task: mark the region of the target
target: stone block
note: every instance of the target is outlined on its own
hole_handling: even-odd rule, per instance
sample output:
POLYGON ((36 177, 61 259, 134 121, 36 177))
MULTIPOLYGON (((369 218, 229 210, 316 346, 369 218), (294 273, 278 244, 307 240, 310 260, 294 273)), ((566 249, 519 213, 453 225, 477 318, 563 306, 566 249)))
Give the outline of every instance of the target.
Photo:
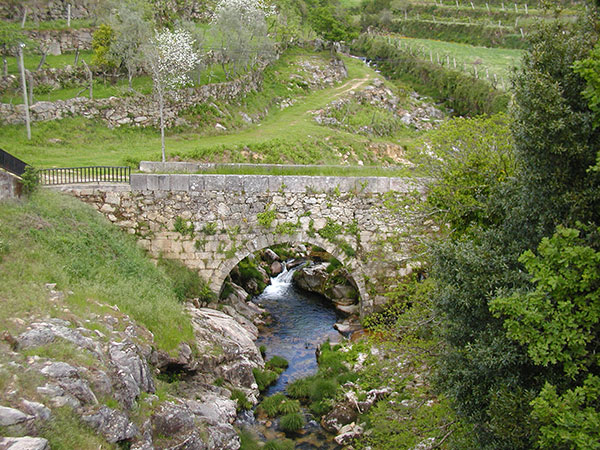
POLYGON ((130 185, 132 190, 135 191, 145 191, 148 189, 147 186, 147 178, 148 176, 144 174, 131 174, 130 179, 130 185))
POLYGON ((206 190, 205 189, 205 179, 203 175, 190 175, 189 178, 189 190, 194 192, 198 192, 206 190))
POLYGON ((224 175, 224 181, 225 191, 230 192, 241 192, 244 188, 244 181, 245 175, 224 175))
POLYGON ((170 187, 172 191, 189 191, 190 187, 190 176, 182 174, 170 174, 170 187))
POLYGON ((261 175, 246 175, 243 180, 243 189, 246 193, 265 192, 269 191, 269 177, 261 175))
POLYGON ((205 187, 205 190, 210 191, 219 191, 224 192, 226 189, 226 175, 206 174, 208 175, 203 175, 205 187))
POLYGON ((170 190, 170 175, 147 175, 147 189, 154 191, 166 191, 170 190))
POLYGON ((281 176, 269 175, 268 177, 267 175, 268 185, 268 190, 271 192, 275 192, 279 191, 284 183, 284 179, 287 177, 281 176))

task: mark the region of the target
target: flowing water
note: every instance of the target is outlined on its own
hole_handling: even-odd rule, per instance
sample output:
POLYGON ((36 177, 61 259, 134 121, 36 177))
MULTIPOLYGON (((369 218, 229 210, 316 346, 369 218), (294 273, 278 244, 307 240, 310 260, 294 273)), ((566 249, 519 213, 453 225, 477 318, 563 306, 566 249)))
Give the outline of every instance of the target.
MULTIPOLYGON (((252 300, 267 310, 272 315, 272 322, 256 341, 257 346, 264 345, 266 349, 266 360, 275 355, 285 358, 289 363, 289 367, 281 375, 276 384, 272 385, 263 395, 267 396, 283 391, 289 382, 316 373, 318 368, 315 353, 318 345, 328 339, 332 342, 340 341, 341 336, 333 327, 337 317, 335 309, 331 303, 321 296, 297 289, 292 283, 294 268, 281 274, 271 280, 271 284, 258 296, 252 300)), ((332 437, 325 433, 315 420, 307 420, 307 425, 301 434, 294 437, 297 449, 320 449, 324 450, 340 448, 332 441, 332 437)), ((251 429, 262 438, 271 439, 284 436, 275 430, 274 426, 270 427, 258 423, 249 411, 240 419, 241 424, 251 429)), ((306 410, 305 415, 310 419, 306 410)))

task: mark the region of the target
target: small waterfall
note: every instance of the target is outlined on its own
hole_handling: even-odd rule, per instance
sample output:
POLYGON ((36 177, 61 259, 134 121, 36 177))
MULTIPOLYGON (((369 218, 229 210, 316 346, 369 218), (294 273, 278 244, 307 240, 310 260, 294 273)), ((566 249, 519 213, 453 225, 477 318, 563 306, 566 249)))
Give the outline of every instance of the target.
POLYGON ((292 281, 294 272, 299 269, 303 267, 306 263, 301 264, 289 270, 287 268, 287 262, 283 263, 284 269, 280 274, 275 277, 271 277, 271 284, 265 288, 266 295, 285 292, 284 291, 292 286, 292 281))

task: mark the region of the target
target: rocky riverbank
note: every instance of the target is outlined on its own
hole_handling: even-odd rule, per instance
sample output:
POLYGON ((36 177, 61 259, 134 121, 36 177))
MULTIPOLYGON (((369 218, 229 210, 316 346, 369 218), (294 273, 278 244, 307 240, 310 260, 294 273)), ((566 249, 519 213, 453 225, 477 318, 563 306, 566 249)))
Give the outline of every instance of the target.
MULTIPOLYGON (((208 308, 198 308, 191 303, 186 306, 194 329, 195 341, 192 346, 183 343, 175 354, 156 351, 151 333, 114 307, 102 305, 107 312, 103 316, 73 317, 69 320, 39 317, 32 321, 20 335, 12 336, 6 331, 0 344, 3 356, 0 370, 8 400, 0 408, 0 425, 5 437, 0 439, 0 449, 48 450, 48 441, 38 436, 48 421, 66 408, 70 409, 109 443, 128 446, 132 449, 176 448, 197 449, 238 449, 240 444, 237 433, 232 425, 236 417, 236 401, 231 399, 233 389, 241 391, 251 403, 256 403, 259 394, 252 370, 264 367, 264 361, 254 342, 257 336, 256 327, 242 325, 224 312, 208 308), (44 349, 74 348, 76 353, 67 358, 40 356, 44 349), (16 388, 18 378, 27 378, 27 391, 16 388)), ((68 293, 54 291, 54 285, 48 285, 50 301, 60 304, 68 293)))

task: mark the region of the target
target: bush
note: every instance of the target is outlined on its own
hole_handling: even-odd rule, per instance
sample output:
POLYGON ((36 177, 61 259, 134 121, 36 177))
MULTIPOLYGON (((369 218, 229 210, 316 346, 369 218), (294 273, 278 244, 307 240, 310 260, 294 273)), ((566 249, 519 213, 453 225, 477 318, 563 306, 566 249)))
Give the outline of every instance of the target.
POLYGON ((313 401, 320 401, 326 398, 333 398, 336 394, 338 386, 334 380, 328 379, 318 379, 311 385, 309 398, 313 401))
POLYGON ((293 432, 298 430, 304 427, 305 423, 304 417, 299 413, 293 413, 287 414, 281 417, 280 422, 280 426, 284 431, 289 432, 293 432))
POLYGON ((310 390, 311 382, 314 377, 310 377, 306 378, 298 379, 287 385, 286 390, 289 396, 293 398, 300 399, 307 399, 310 394, 310 390))
POLYGON ((257 384, 260 391, 264 391, 266 388, 275 383, 278 378, 278 374, 270 370, 263 370, 256 368, 253 369, 253 374, 255 378, 257 384))
POLYGON ((288 361, 282 357, 278 356, 273 356, 270 360, 266 362, 265 367, 270 370, 278 371, 282 371, 286 369, 289 365, 288 361))
POLYGON ((326 414, 330 411, 332 407, 328 402, 324 401, 318 401, 316 402, 312 402, 309 407, 310 410, 315 416, 320 417, 326 414))
POLYGON ((231 399, 237 402, 236 408, 237 412, 244 410, 248 410, 252 408, 252 404, 247 398, 245 394, 241 390, 234 389, 231 393, 231 399))
POLYGON ((261 410, 270 417, 275 417, 282 414, 288 414, 300 412, 300 403, 296 400, 290 400, 283 393, 278 393, 264 399, 259 406, 260 411, 261 410))
POLYGON ((26 166, 24 173, 21 176, 21 183, 23 190, 23 194, 29 196, 38 189, 39 185, 38 170, 30 166, 26 166))

